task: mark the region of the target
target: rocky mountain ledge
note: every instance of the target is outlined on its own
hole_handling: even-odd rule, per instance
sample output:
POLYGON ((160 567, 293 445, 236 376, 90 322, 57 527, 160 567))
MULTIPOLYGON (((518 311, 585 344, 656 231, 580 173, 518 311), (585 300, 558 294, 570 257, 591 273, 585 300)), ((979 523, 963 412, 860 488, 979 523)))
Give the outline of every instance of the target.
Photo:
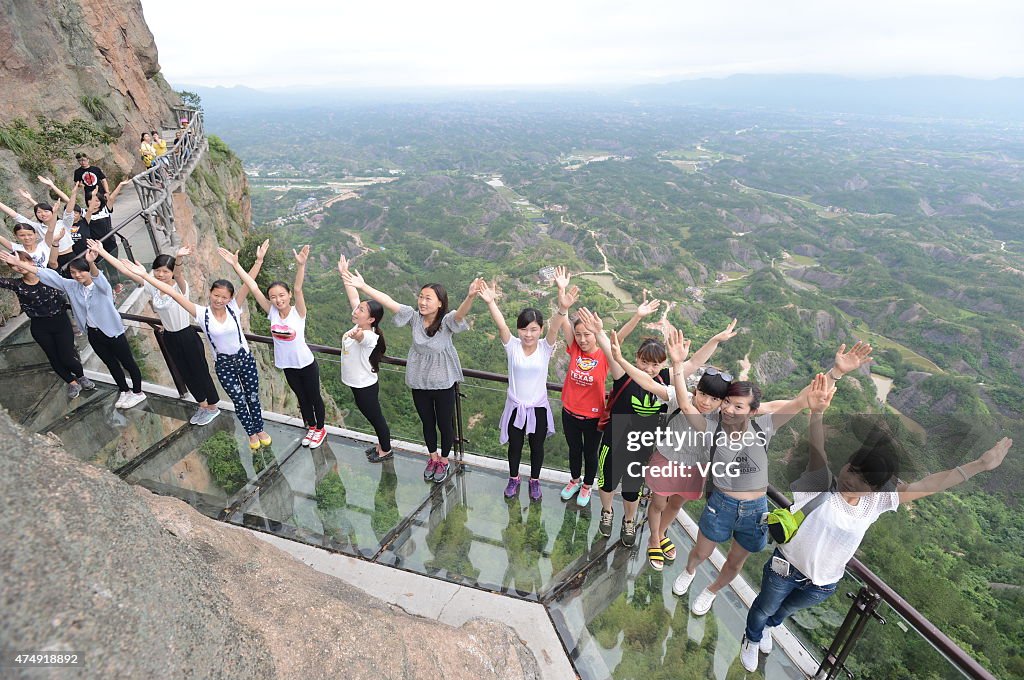
MULTIPOLYGON (((178 500, 159 497, 70 457, 56 441, 24 431, 0 410, 0 493, 4 499, 0 513, 6 529, 0 547, 4 615, 0 621, 0 649, 9 650, 59 650, 85 653, 81 671, 53 670, 58 677, 323 678, 539 678, 536 660, 510 628, 494 621, 473 620, 457 628, 409 615, 325 574, 319 573, 276 548, 241 531, 206 518, 178 500)), ((25 670, 4 677, 44 677, 39 669, 25 670)))

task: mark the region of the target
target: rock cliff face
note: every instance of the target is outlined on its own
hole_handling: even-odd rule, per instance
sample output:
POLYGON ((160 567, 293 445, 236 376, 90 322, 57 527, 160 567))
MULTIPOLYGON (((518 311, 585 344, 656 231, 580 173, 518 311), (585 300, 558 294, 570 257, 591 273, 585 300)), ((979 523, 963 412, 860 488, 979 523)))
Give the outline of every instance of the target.
MULTIPOLYGON (((66 123, 75 118, 94 122, 117 139, 115 143, 87 149, 104 168, 124 174, 141 169, 136 152, 142 131, 173 124, 171 107, 179 102, 177 96, 160 74, 157 51, 152 33, 145 23, 139 0, 10 0, 0 5, 0 82, 4 82, 4 93, 0 100, 0 119, 5 122, 18 118, 34 123, 38 115, 66 123)), ((0 167, 19 175, 9 152, 0 153, 0 167)), ((72 168, 73 154, 65 168, 72 168)))
MULTIPOLYGON (((241 531, 203 517, 182 502, 127 485, 108 472, 76 460, 52 440, 23 430, 0 410, 0 517, 10 532, 0 546, 4 575, 0 585, 5 610, 0 625, 0 645, 5 649, 48 649, 85 652, 83 669, 66 677, 99 678, 189 677, 194 678, 418 678, 527 679, 540 677, 534 657, 508 626, 478 619, 456 628, 405 614, 334 578, 315 571, 276 548, 241 531)), ((13 677, 43 677, 15 670, 13 677)))

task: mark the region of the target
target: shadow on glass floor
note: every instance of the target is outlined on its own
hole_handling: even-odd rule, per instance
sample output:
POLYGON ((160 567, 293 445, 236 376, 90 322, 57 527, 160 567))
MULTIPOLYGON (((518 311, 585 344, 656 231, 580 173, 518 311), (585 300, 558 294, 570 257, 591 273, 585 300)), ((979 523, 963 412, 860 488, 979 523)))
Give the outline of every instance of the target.
MULTIPOLYGON (((678 574, 693 543, 677 524, 668 531, 680 555, 660 573, 650 568, 646 560, 647 529, 639 536, 634 550, 615 549, 589 567, 578 587, 560 592, 548 606, 554 624, 582 678, 589 680, 615 679, 676 680, 680 678, 711 678, 718 679, 750 677, 738 662, 739 650, 747 609, 731 589, 725 588, 717 597, 711 612, 700 618, 689 612, 690 600, 714 579, 715 571, 706 563, 700 567, 688 594, 680 599, 671 592, 672 583, 678 574)), ((782 651, 776 648, 766 660, 762 656, 761 671, 767 679, 806 678, 782 651)))

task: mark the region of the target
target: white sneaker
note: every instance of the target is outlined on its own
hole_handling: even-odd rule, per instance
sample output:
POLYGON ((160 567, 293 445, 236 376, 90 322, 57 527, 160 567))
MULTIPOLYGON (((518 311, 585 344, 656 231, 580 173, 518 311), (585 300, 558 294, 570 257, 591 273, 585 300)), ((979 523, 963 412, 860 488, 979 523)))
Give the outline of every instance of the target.
POLYGON ((147 397, 145 393, 139 392, 141 393, 127 392, 122 405, 122 408, 131 408, 145 401, 147 397))
POLYGON ((131 392, 120 392, 119 396, 114 405, 116 409, 117 408, 124 408, 125 400, 130 393, 131 392))
POLYGON ((759 644, 759 649, 761 653, 767 655, 771 653, 773 648, 772 631, 774 627, 765 627, 762 634, 762 638, 759 644))
POLYGON ((305 447, 309 447, 315 428, 310 427, 301 441, 301 446, 305 447))
POLYGON ((675 580, 672 587, 672 592, 678 596, 684 596, 687 592, 690 585, 695 577, 696 573, 690 574, 686 569, 685 565, 680 575, 675 580))
POLYGON ((706 588, 694 599, 694 600, 691 606, 691 611, 694 615, 701 616, 707 614, 710 610, 717 595, 706 588))
POLYGON ((740 660, 744 669, 749 672, 754 672, 757 670, 759 658, 758 659, 759 643, 750 642, 744 635, 741 645, 740 660))

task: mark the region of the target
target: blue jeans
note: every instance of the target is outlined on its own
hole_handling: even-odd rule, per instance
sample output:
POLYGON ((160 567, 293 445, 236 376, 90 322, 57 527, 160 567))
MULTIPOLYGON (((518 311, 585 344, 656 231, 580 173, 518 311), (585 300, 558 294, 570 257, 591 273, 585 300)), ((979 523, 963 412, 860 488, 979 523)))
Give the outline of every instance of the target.
MULTIPOLYGON (((771 567, 770 558, 764 565, 760 592, 749 610, 745 632, 747 640, 751 642, 760 642, 764 628, 778 626, 794 612, 814 606, 824 601, 836 591, 837 583, 817 587, 803 574, 790 565, 790 574, 786 577, 780 577, 771 567)), ((783 557, 777 549, 773 555, 783 557)))
POLYGON ((716 488, 710 495, 699 521, 699 528, 704 537, 716 543, 722 543, 733 537, 739 545, 752 554, 764 549, 767 544, 767 527, 761 524, 761 518, 767 511, 767 496, 751 500, 740 500, 730 497, 716 488))

